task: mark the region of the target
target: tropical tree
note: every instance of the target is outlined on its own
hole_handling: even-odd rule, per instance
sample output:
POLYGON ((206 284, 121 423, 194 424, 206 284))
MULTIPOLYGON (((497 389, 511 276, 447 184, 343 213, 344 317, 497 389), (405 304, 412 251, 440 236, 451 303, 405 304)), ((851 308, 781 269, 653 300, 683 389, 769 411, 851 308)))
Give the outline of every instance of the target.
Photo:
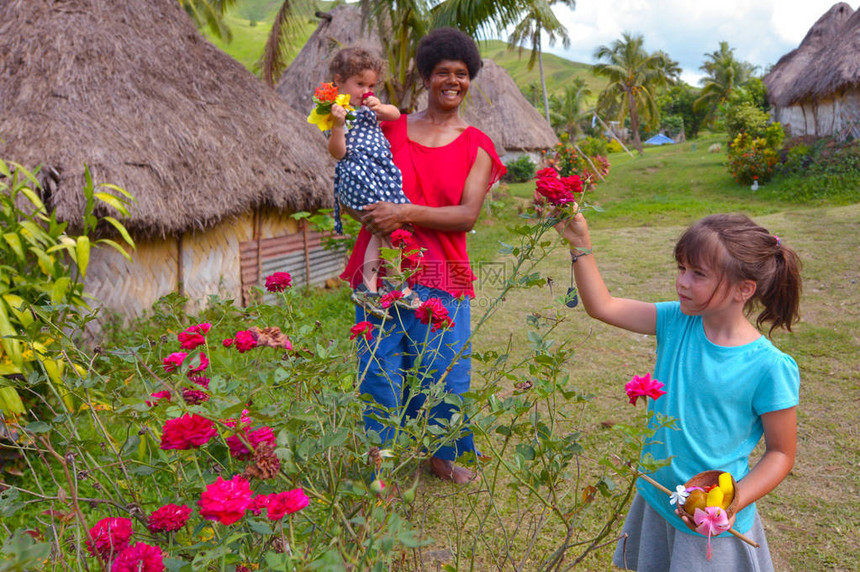
POLYGON ((544 111, 547 122, 550 122, 550 113, 545 80, 542 57, 542 40, 544 35, 552 47, 560 39, 564 47, 570 46, 570 39, 566 29, 557 18, 552 10, 552 6, 560 3, 573 9, 575 8, 575 0, 524 0, 523 16, 521 21, 517 24, 509 35, 508 40, 510 47, 518 47, 521 53, 525 43, 529 45, 532 51, 527 68, 531 71, 536 60, 539 66, 539 74, 543 96, 544 111))
POLYGON ((552 113, 551 112, 552 126, 557 130, 561 130, 567 133, 572 142, 576 136, 582 132, 581 121, 587 111, 587 101, 592 92, 583 78, 578 77, 565 87, 565 91, 561 97, 553 97, 551 101, 552 113))
POLYGON ((656 102, 656 90, 668 83, 666 58, 663 52, 648 53, 643 46, 644 40, 642 35, 635 35, 625 32, 620 40, 616 40, 609 46, 600 46, 595 52, 594 56, 599 62, 593 66, 594 73, 607 78, 610 82, 598 98, 598 108, 603 111, 616 110, 614 115, 621 124, 629 117, 633 138, 633 144, 641 154, 643 150, 640 134, 640 120, 644 119, 650 124, 654 124, 659 117, 659 112, 656 102))
POLYGON ((705 61, 700 68, 706 75, 700 81, 703 87, 696 103, 697 109, 706 109, 708 122, 712 122, 720 104, 728 100, 734 91, 743 86, 752 78, 756 68, 752 64, 735 59, 734 49, 729 46, 728 42, 722 41, 718 49, 711 53, 705 54, 705 61))

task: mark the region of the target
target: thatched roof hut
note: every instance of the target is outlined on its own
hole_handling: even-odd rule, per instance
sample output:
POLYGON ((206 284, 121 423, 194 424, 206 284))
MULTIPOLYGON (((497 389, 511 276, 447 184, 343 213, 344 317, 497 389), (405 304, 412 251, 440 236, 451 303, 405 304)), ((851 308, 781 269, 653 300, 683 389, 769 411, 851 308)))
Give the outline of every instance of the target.
MULTIPOLYGON (((494 142, 500 155, 510 154, 504 160, 512 158, 519 152, 536 152, 554 146, 558 140, 554 132, 537 110, 529 104, 507 72, 490 60, 484 60, 484 67, 472 84, 469 97, 463 109, 465 120, 486 133, 494 142)), ((359 43, 368 46, 382 54, 381 44, 375 31, 368 35, 362 32, 360 11, 354 4, 335 7, 321 22, 280 80, 275 90, 297 111, 307 113, 312 106, 313 89, 322 81, 330 81, 327 71, 331 58, 339 48, 359 43)), ((426 93, 417 100, 418 110, 426 104, 426 93)))
MULTIPOLYGON (((302 230, 289 213, 330 205, 333 164, 313 128, 258 79, 202 37, 176 0, 63 0, 5 0, 0 3, 0 156, 32 168, 41 165, 47 203, 73 225, 82 219, 84 162, 88 164, 95 180, 121 186, 134 195, 137 201, 126 224, 138 244, 133 266, 107 251, 92 255, 86 288, 104 304, 128 316, 142 313, 161 295, 178 289, 196 302, 215 292, 239 300, 251 285, 259 282, 268 251, 281 260, 290 252, 266 249, 265 241, 302 230), (249 262, 241 261, 246 274, 240 277, 240 256, 248 251, 249 262)), ((315 239, 306 232, 288 247, 304 249, 304 264, 294 270, 310 281, 309 254, 315 239)))
POLYGON ((837 3, 817 20, 798 47, 781 58, 763 80, 768 89, 768 98, 774 108, 774 118, 788 127, 791 135, 835 136, 839 138, 860 136, 860 13, 845 3, 837 3))
POLYGON ((309 124, 249 72, 202 37, 175 0, 67 0, 59 3, 40 0, 6 0, 0 4, 0 147, 0 156, 30 166, 42 165, 58 173, 50 200, 61 218, 75 223, 82 215, 83 163, 88 163, 96 181, 119 184, 138 199, 128 226, 139 234, 164 237, 191 229, 202 229, 261 204, 291 210, 309 210, 329 201, 332 166, 309 124))

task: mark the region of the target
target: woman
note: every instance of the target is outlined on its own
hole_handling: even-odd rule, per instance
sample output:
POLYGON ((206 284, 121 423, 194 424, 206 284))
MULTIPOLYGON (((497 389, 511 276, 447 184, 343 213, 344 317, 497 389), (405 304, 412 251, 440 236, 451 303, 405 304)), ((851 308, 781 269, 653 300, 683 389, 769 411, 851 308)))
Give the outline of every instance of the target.
MULTIPOLYGON (((478 219, 486 192, 505 172, 490 138, 462 120, 458 110, 482 64, 478 49, 473 39, 452 27, 435 30, 420 41, 415 61, 428 93, 428 104, 424 110, 381 125, 391 145, 393 160, 403 173, 403 191, 412 204, 375 203, 352 215, 364 224, 343 276, 355 288, 362 277, 361 267, 365 249, 372 233, 381 237, 406 226, 411 228, 418 246, 424 249, 420 271, 412 280, 421 300, 441 299, 454 323, 451 327, 426 336, 428 325, 422 324, 411 311, 399 311, 383 325, 385 332, 372 356, 368 347, 359 350, 359 371, 363 373, 360 390, 382 406, 411 416, 418 412, 426 396, 403 397, 403 374, 412 368, 416 357, 421 354, 425 385, 442 380, 448 393, 459 395, 470 389, 470 364, 467 342, 471 332, 469 299, 474 296, 473 275, 466 251, 466 235, 478 219)), ((433 473, 443 479, 465 484, 474 477, 470 470, 453 464, 458 455, 475 451, 471 432, 434 451, 429 465, 433 473)), ((397 423, 379 423, 380 410, 370 408, 365 415, 365 429, 378 432, 384 444, 394 439, 397 423)), ((443 403, 429 412, 434 421, 450 418, 455 408, 443 403)), ((368 320, 378 325, 380 321, 356 307, 356 322, 368 320)))

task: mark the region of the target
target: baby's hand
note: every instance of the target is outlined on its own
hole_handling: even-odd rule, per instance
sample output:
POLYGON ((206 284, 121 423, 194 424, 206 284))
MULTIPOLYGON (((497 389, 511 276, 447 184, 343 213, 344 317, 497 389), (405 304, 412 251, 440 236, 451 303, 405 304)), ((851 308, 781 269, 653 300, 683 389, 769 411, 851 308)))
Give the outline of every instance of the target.
POLYGON ((344 125, 346 120, 347 112, 345 108, 337 104, 333 104, 331 108, 331 113, 333 120, 334 125, 340 127, 344 125))
POLYGON ((371 94, 366 96, 362 99, 361 103, 366 106, 373 111, 376 112, 382 105, 381 101, 374 95, 371 94))

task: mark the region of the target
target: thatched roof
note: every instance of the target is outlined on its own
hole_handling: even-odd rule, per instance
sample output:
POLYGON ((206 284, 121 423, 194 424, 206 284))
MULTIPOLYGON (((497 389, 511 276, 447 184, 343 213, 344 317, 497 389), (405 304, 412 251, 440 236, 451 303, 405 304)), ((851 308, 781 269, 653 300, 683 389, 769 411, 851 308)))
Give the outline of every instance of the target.
POLYGON ((63 0, 5 0, 0 3, 0 157, 33 168, 41 164, 58 172, 47 197, 62 219, 80 223, 83 210, 83 162, 88 164, 96 182, 116 183, 138 199, 127 227, 139 234, 162 236, 206 227, 262 204, 289 210, 307 210, 329 204, 333 163, 311 126, 259 80, 201 36, 176 0, 63 0))
POLYGON ((828 95, 848 86, 860 84, 860 19, 850 5, 840 2, 831 7, 811 28, 798 47, 781 58, 763 80, 768 89, 768 97, 774 105, 785 107, 807 98, 828 95))
MULTIPOLYGON (((494 142, 500 155, 507 150, 538 150, 552 147, 558 140, 553 130, 538 111, 525 99, 513 80, 505 70, 490 60, 484 60, 484 67, 473 82, 463 112, 464 121, 485 132, 494 142)), ((323 18, 317 28, 279 81, 276 90, 297 111, 307 113, 311 109, 313 90, 322 81, 330 81, 327 71, 331 58, 339 48, 359 43, 383 53, 376 33, 368 35, 362 32, 360 10, 354 5, 342 5, 329 12, 331 19, 323 18)), ((417 99, 418 110, 426 105, 426 93, 417 99)))

